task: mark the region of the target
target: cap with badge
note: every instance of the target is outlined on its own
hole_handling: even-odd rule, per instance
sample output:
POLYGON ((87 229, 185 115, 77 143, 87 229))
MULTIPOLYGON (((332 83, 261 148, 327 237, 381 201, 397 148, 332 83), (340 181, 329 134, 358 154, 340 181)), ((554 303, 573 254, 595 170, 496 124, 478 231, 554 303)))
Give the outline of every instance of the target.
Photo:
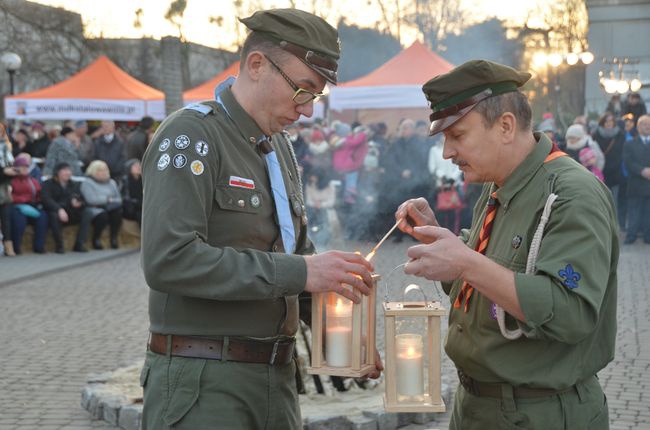
POLYGON ((270 9, 272 10, 257 11, 252 16, 239 20, 251 30, 261 33, 277 43, 279 47, 293 54, 332 84, 337 84, 337 72, 338 66, 337 61, 340 57, 340 43, 337 30, 320 17, 297 9, 270 9))
POLYGON ((441 132, 452 125, 473 109, 479 102, 493 96, 515 91, 526 83, 531 77, 531 73, 518 71, 508 66, 485 60, 471 60, 442 75, 436 76, 424 84, 422 89, 433 111, 429 118, 432 122, 430 129, 431 135, 441 132))

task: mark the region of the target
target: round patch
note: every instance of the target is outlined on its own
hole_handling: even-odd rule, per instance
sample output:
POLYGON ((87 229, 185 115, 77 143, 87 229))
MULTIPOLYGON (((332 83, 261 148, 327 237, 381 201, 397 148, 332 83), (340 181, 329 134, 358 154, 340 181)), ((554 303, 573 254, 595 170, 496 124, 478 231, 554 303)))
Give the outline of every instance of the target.
POLYGON ((251 196, 250 201, 251 205, 255 208, 259 207, 261 202, 260 197, 256 194, 255 194, 251 196))
POLYGON ((521 236, 517 235, 515 236, 514 236, 512 240, 511 245, 514 249, 518 249, 521 245, 523 241, 523 239, 521 236))
POLYGON ((170 146, 171 144, 171 140, 168 138, 166 138, 162 140, 159 146, 159 151, 163 152, 167 150, 170 146))
POLYGON ((177 149, 181 150, 185 149, 189 146, 191 142, 188 136, 186 135, 179 135, 175 140, 174 144, 177 149))
POLYGON ((204 165, 201 161, 197 160, 194 160, 190 165, 191 172, 195 175, 202 175, 204 171, 204 165))
POLYGON ((159 159, 157 165, 158 170, 162 171, 163 170, 167 168, 170 163, 171 159, 170 155, 168 154, 163 154, 159 159))
POLYGON ((178 154, 174 156, 173 160, 173 164, 175 168, 181 168, 185 166, 187 161, 187 158, 182 154, 178 154))
POLYGON ((198 141, 195 145, 195 149, 197 153, 201 156, 206 156, 208 153, 208 144, 204 141, 198 141))

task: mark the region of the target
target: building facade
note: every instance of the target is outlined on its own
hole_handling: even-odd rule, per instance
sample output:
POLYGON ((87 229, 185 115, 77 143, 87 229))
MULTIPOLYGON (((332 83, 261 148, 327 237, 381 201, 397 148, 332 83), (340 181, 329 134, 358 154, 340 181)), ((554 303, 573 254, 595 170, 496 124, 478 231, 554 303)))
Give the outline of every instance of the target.
POLYGON ((638 76, 644 85, 640 93, 650 112, 650 0, 586 0, 589 20, 589 50, 595 54, 595 61, 586 68, 586 112, 602 113, 605 109, 608 101, 611 97, 600 84, 599 72, 603 72, 606 78, 612 70, 616 78, 619 78, 619 67, 615 64, 609 64, 615 59, 628 59, 630 63, 623 66, 624 77, 629 80, 638 76))

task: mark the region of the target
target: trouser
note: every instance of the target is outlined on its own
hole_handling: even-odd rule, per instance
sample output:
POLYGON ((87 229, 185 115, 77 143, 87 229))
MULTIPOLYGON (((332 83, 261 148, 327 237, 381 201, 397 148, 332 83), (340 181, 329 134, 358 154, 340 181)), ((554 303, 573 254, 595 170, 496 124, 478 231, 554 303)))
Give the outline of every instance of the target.
POLYGON ((577 384, 570 390, 559 394, 536 398, 514 399, 512 387, 506 384, 502 385, 502 398, 480 397, 470 394, 461 384, 457 388, 449 430, 456 430, 603 430, 609 429, 608 407, 606 398, 596 377, 592 376, 586 380, 577 384))
POLYGON ((0 226, 3 240, 8 241, 12 240, 11 231, 11 211, 12 205, 9 203, 5 204, 0 204, 0 226))
POLYGON ((650 196, 645 197, 628 197, 628 226, 626 236, 626 241, 634 241, 637 237, 639 233, 643 233, 643 238, 646 243, 650 243, 650 196))
POLYGON ((110 227, 110 236, 111 240, 116 240, 117 238, 122 221, 122 214, 121 207, 108 211, 104 210, 92 219, 93 227, 93 241, 100 239, 103 231, 108 224, 110 227))
POLYGON ((39 210, 39 218, 33 218, 25 216, 16 206, 13 206, 11 213, 11 228, 12 232, 11 235, 15 252, 20 254, 22 251, 22 238, 27 225, 32 225, 34 229, 33 242, 33 250, 36 252, 44 252, 44 248, 48 224, 48 218, 46 212, 39 210))
POLYGON ((295 379, 295 365, 293 361, 286 365, 273 365, 178 357, 158 354, 148 351, 140 380, 144 390, 144 405, 142 417, 142 430, 186 429, 190 430, 203 429, 292 430, 302 429, 302 425, 295 379))
MULTIPOLYGON (((79 228, 76 236, 75 245, 83 245, 87 238, 92 216, 90 209, 86 208, 83 209, 67 211, 69 218, 69 222, 65 224, 65 226, 79 224, 79 228)), ((63 238, 62 233, 63 225, 58 216, 58 211, 50 211, 48 213, 50 228, 54 240, 57 247, 63 247, 63 238)))

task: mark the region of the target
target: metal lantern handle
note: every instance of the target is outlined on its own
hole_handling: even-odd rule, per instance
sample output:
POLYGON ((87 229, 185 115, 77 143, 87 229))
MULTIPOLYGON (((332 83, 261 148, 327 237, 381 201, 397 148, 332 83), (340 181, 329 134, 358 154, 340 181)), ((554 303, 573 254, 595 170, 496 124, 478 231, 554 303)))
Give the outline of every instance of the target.
MULTIPOLYGON (((396 270, 405 266, 409 262, 405 262, 393 268, 386 277, 384 281, 385 291, 384 301, 387 303, 390 301, 389 292, 389 280, 392 275, 396 270)), ((404 301, 404 298, 408 292, 415 290, 417 286, 417 288, 422 294, 424 298, 425 303, 429 301, 423 289, 419 286, 414 284, 410 284, 412 285, 407 286, 403 292, 402 301, 404 301)), ((440 291, 439 285, 439 281, 433 281, 434 288, 437 294, 438 298, 438 302, 442 302, 442 297, 440 291)))
POLYGON ((408 293, 412 291, 419 291, 422 295, 426 304, 429 301, 424 291, 419 285, 415 284, 410 284, 404 289, 402 297, 402 302, 406 302, 405 298, 408 293))

